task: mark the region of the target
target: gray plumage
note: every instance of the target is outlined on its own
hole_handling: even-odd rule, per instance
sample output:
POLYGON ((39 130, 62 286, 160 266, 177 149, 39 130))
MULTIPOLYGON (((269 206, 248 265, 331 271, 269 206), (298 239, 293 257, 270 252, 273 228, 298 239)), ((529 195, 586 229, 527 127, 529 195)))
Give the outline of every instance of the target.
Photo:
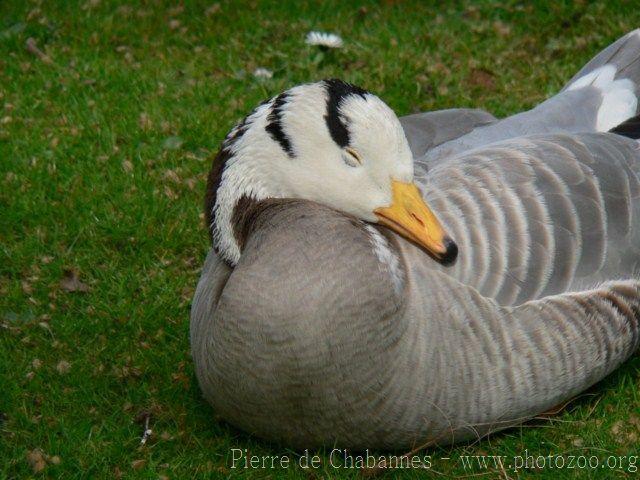
MULTIPOLYGON (((440 266, 412 244, 384 228, 375 227, 309 201, 277 200, 255 217, 239 262, 232 270, 211 251, 206 261, 192 307, 191 340, 196 373, 205 396, 224 419, 253 434, 300 447, 332 445, 354 448, 407 448, 430 441, 444 444, 476 437, 522 422, 580 393, 616 368, 638 348, 640 307, 640 150, 638 142, 611 133, 597 132, 595 119, 603 101, 603 93, 593 86, 573 90, 567 89, 532 110, 498 121, 482 111, 456 110, 406 117, 402 122, 415 158, 415 178, 426 200, 459 245, 459 258, 453 267, 440 266)), ((600 53, 576 79, 605 64, 634 65, 621 68, 619 74, 638 83, 640 35, 635 31, 600 53)))
POLYGON ((419 158, 435 148, 447 142, 457 139, 479 127, 498 121, 494 116, 482 110, 476 109, 450 109, 438 111, 420 113, 404 116, 400 120, 414 157, 419 158))

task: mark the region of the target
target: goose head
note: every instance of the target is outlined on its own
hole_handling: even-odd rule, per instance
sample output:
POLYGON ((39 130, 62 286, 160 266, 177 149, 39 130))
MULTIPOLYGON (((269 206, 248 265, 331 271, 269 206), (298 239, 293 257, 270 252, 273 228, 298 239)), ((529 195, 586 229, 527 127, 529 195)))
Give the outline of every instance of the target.
POLYGON ((339 80, 332 79, 294 87, 263 103, 233 128, 226 137, 214 162, 208 180, 205 212, 214 248, 222 258, 232 265, 238 263, 244 242, 238 224, 252 204, 271 198, 291 198, 315 201, 365 221, 384 225, 424 248, 436 259, 443 263, 454 262, 458 248, 446 234, 437 218, 424 201, 417 186, 413 182, 413 157, 399 120, 391 109, 378 97, 358 87, 339 80))

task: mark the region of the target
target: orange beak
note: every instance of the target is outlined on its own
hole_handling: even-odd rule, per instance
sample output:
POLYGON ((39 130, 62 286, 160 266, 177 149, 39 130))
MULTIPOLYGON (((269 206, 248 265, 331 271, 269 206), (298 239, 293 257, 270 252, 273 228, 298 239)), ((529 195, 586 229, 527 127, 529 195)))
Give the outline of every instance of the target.
POLYGON ((456 260, 458 250, 457 245, 445 233, 440 223, 434 214, 424 201, 415 183, 405 183, 393 180, 392 185, 393 198, 391 206, 375 209, 374 213, 378 218, 378 222, 417 244, 425 249, 443 264, 449 264, 456 260))

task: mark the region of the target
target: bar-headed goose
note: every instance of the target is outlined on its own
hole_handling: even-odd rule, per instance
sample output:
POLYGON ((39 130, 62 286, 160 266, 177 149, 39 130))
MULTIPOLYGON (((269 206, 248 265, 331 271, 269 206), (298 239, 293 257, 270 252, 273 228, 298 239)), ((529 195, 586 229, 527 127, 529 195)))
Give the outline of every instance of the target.
POLYGON ((448 444, 517 424, 568 399, 606 376, 637 349, 639 339, 640 185, 640 151, 637 100, 640 77, 640 32, 626 35, 591 61, 561 92, 534 109, 499 121, 485 112, 458 109, 399 118, 375 95, 338 79, 297 86, 260 105, 228 134, 212 167, 207 188, 206 215, 213 245, 196 291, 191 317, 191 342, 198 379, 207 399, 224 419, 251 433, 301 447, 332 445, 355 448, 403 448, 429 441, 448 444))

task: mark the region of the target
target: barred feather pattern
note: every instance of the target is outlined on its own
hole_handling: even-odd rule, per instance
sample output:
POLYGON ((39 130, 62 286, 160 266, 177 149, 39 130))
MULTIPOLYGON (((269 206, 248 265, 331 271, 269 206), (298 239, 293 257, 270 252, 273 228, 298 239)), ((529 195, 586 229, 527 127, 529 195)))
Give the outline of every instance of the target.
POLYGON ((596 56, 560 94, 528 112, 498 121, 480 112, 452 111, 420 115, 404 121, 417 136, 426 124, 435 133, 430 140, 409 142, 415 154, 422 155, 416 164, 416 179, 426 200, 459 246, 458 262, 452 267, 440 267, 418 247, 395 235, 374 228, 322 205, 304 201, 275 202, 258 217, 237 265, 232 269, 213 252, 209 252, 191 308, 191 345, 196 374, 205 397, 223 419, 255 435, 302 448, 324 445, 357 449, 410 449, 426 443, 446 444, 474 438, 519 423, 568 400, 607 375, 637 351, 640 340, 640 145, 633 139, 598 131, 596 119, 604 99, 597 86, 573 83, 603 67, 614 65, 616 78, 640 84, 640 31, 633 31, 596 56), (384 258, 390 268, 380 268, 384 258))
POLYGON ((379 259, 372 250, 370 228, 323 206, 296 201, 266 215, 251 235, 238 265, 232 271, 211 252, 193 301, 191 339, 196 372, 204 394, 219 414, 238 427, 262 437, 301 447, 329 444, 353 448, 409 448, 423 442, 449 443, 474 438, 524 421, 559 404, 600 380, 637 350, 639 338, 640 282, 634 279, 640 257, 640 154, 634 141, 613 134, 599 133, 576 135, 533 135, 480 148, 435 165, 428 173, 416 172, 427 200, 460 246, 459 260, 454 267, 440 267, 415 246, 394 234, 388 241, 400 261, 404 288, 399 292, 391 276, 380 274, 379 259))
POLYGON ((617 135, 593 133, 576 135, 537 135, 515 139, 479 148, 440 163, 429 172, 419 170, 418 179, 426 198, 459 246, 459 258, 456 265, 448 271, 461 282, 476 287, 479 292, 503 305, 513 305, 544 296, 585 287, 607 279, 637 276, 640 259, 640 231, 637 226, 640 215, 640 152, 635 142, 617 135))
POLYGON ((633 280, 610 281, 585 291, 548 296, 516 306, 503 306, 424 261, 424 254, 400 238, 393 239, 394 247, 405 266, 406 288, 397 296, 389 279, 378 273, 378 258, 371 253, 367 228, 355 228, 335 212, 301 202, 267 218, 251 238, 239 264, 232 271, 211 252, 193 302, 191 337, 194 362, 201 389, 218 414, 240 428, 258 436, 303 448, 324 445, 354 448, 406 449, 427 442, 445 444, 479 437, 519 423, 553 407, 584 390, 616 368, 639 347, 640 282, 633 280), (289 224, 296 233, 283 233, 277 225, 289 224), (351 258, 353 262, 335 262, 336 258, 351 258), (307 248, 312 235, 315 248, 307 248))

